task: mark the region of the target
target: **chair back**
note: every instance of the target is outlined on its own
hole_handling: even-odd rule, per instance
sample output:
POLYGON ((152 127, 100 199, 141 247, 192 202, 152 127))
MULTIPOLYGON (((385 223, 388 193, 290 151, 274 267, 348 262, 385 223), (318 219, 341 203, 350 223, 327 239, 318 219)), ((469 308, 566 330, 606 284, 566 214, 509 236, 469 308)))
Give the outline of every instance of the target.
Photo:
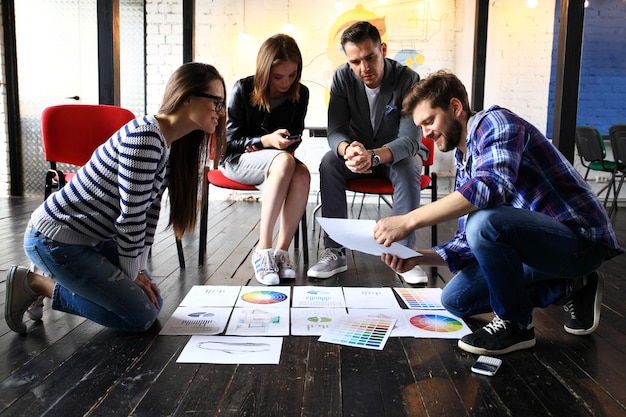
POLYGON ((623 170, 626 166, 626 124, 616 124, 611 126, 609 130, 609 135, 613 152, 615 162, 618 164, 618 169, 623 170))
POLYGON ((87 162, 96 148, 103 143, 115 132, 135 117, 131 111, 117 106, 107 105, 70 104, 52 106, 45 109, 42 114, 41 127, 44 156, 47 161, 64 163, 81 166, 87 162))
POLYGON ((575 132, 575 142, 579 156, 587 162, 599 162, 604 160, 606 153, 602 136, 598 130, 591 126, 577 126, 575 132))

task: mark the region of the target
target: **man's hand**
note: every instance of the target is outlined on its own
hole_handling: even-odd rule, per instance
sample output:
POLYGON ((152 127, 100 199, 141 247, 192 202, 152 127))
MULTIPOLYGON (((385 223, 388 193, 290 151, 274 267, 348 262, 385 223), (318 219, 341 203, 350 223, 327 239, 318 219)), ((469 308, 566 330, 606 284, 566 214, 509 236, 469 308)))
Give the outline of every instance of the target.
POLYGON ((383 253, 381 256, 381 260, 395 272, 401 274, 411 269, 419 264, 420 257, 414 257, 406 259, 402 259, 394 255, 383 253))
POLYGON ((154 282, 144 273, 140 272, 134 282, 143 290, 153 303, 157 309, 161 309, 158 303, 157 297, 160 296, 160 292, 158 288, 154 282))
POLYGON ((377 222, 373 230, 374 238, 378 243, 388 247, 393 243, 406 237, 412 230, 408 224, 408 220, 407 215, 402 215, 398 216, 393 216, 381 219, 377 222))
POLYGON ((367 174, 371 173, 371 154, 359 141, 353 141, 345 150, 344 158, 346 167, 355 173, 363 174, 367 174))

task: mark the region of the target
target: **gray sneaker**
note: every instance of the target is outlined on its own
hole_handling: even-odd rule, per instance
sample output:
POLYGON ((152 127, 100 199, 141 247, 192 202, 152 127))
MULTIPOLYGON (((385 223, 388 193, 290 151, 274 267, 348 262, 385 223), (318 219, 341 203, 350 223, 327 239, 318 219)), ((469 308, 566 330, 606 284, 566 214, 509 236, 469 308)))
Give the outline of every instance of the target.
POLYGON ((308 269, 307 274, 309 277, 318 278, 328 278, 334 275, 347 270, 347 259, 340 249, 332 248, 326 248, 320 254, 318 262, 310 268, 308 269))

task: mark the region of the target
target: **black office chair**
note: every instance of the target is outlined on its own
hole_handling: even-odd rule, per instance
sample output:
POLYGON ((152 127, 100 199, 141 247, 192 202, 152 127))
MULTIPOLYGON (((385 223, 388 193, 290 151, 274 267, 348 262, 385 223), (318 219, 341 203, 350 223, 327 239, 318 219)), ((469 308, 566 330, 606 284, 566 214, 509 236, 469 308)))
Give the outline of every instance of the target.
POLYGON ((584 177, 586 181, 589 173, 592 170, 606 173, 610 175, 610 179, 607 185, 602 188, 598 193, 599 197, 606 189, 606 195, 604 201, 604 205, 606 209, 611 192, 613 190, 613 199, 612 206, 616 204, 617 194, 617 188, 615 183, 617 162, 606 159, 606 151, 603 138, 600 132, 595 128, 591 126, 576 126, 575 137, 576 146, 582 165, 587 168, 584 177))
POLYGON ((620 174, 621 178, 619 184, 615 192, 615 197, 608 213, 610 217, 615 209, 617 211, 617 200, 623 184, 626 171, 626 124, 615 124, 609 128, 609 135, 614 158, 616 165, 613 175, 615 177, 620 174))

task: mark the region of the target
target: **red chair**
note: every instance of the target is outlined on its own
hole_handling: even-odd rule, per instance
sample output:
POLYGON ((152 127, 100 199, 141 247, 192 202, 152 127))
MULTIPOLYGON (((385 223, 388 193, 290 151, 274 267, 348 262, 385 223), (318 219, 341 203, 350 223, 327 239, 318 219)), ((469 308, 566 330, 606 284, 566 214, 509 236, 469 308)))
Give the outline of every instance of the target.
MULTIPOLYGON (((199 246, 198 265, 203 265, 205 260, 207 236, 208 222, 209 192, 210 184, 217 187, 239 191, 259 191, 255 186, 241 183, 232 180, 226 177, 221 170, 217 168, 217 164, 214 139, 214 135, 211 135, 209 145, 210 153, 209 157, 213 164, 213 169, 207 166, 206 175, 207 182, 203 186, 202 194, 200 219, 199 246)), ((303 256, 304 264, 308 265, 309 260, 308 253, 308 245, 306 209, 301 220, 303 256)), ((294 239, 294 246, 295 250, 299 251, 299 231, 297 230, 294 239)))
POLYGON ((107 140, 113 133, 135 117, 131 111, 120 107, 108 105, 68 104, 48 107, 42 112, 41 129, 44 156, 50 165, 45 177, 44 192, 45 199, 53 192, 59 189, 72 178, 76 170, 87 162, 96 148, 107 140), (63 170, 59 169, 57 164, 65 164, 63 170))
MULTIPOLYGON (((72 178, 79 167, 87 163, 96 148, 110 138, 110 136, 135 117, 131 111, 117 106, 108 105, 76 104, 50 106, 43 111, 41 125, 44 156, 50 165, 45 177, 44 194, 45 198, 62 187, 72 178), (58 164, 63 164, 64 170, 59 169, 58 164)), ((176 240, 180 268, 185 269, 185 264, 181 241, 176 240)))

